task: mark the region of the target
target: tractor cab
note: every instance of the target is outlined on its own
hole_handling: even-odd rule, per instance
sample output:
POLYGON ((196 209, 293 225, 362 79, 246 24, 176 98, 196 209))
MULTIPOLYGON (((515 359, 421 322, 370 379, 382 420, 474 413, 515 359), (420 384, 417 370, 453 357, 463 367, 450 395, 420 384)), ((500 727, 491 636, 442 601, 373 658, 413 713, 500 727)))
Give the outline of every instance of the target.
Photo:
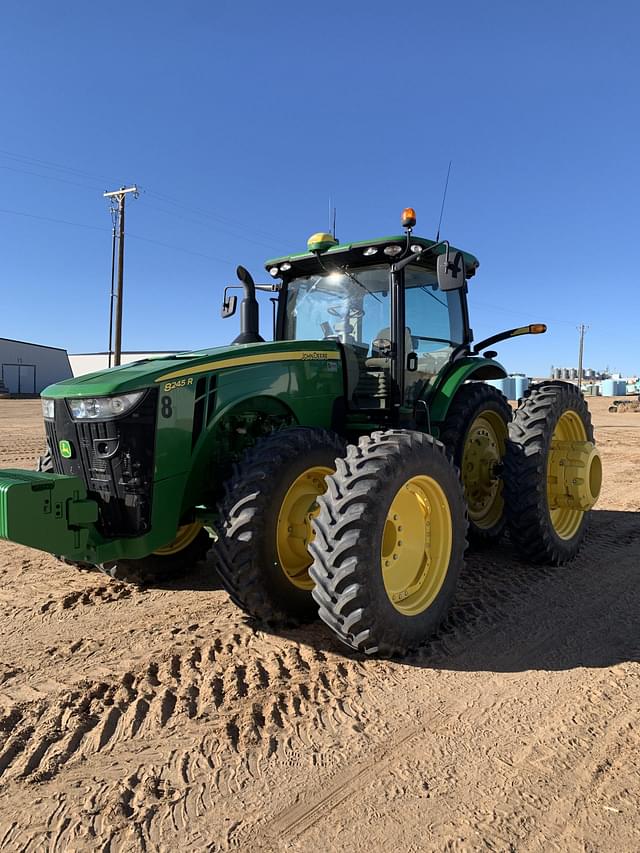
MULTIPOLYGON (((479 264, 475 257, 449 246, 446 241, 438 242, 411 236, 411 225, 406 225, 406 234, 361 243, 340 244, 329 234, 317 234, 310 238, 307 253, 283 257, 266 263, 270 275, 281 280, 275 336, 277 340, 324 340, 337 342, 344 354, 347 408, 352 411, 366 411, 380 415, 406 407, 415 408, 417 401, 424 399, 434 379, 452 359, 468 353, 472 339, 468 321, 466 279, 474 274, 479 264)), ((415 222, 415 213, 410 209, 403 212, 403 222, 415 222)))

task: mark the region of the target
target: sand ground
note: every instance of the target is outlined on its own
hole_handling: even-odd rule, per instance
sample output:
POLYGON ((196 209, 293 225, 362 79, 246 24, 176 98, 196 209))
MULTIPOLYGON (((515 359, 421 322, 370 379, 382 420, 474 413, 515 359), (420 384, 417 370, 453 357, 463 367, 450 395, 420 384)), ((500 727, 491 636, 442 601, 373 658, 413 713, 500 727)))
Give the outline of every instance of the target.
MULTIPOLYGON (((430 645, 403 662, 361 659, 348 653, 322 625, 271 635, 248 623, 220 589, 210 563, 179 583, 143 590, 62 565, 46 554, 0 542, 0 849, 7 851, 368 851, 640 851, 640 630, 640 414, 609 415, 604 400, 593 400, 592 408, 605 467, 605 487, 582 554, 572 565, 561 569, 533 568, 520 562, 509 545, 469 555, 451 618, 430 645)), ((0 467, 31 467, 44 441, 38 402, 0 402, 0 467)))

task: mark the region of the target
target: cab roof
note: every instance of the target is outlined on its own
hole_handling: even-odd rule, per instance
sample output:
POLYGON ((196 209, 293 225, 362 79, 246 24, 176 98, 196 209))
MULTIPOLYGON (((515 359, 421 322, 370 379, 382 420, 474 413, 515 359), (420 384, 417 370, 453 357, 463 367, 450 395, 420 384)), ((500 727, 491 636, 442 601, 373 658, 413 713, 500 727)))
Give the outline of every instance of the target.
MULTIPOLYGON (((394 258, 384 254, 383 249, 391 245, 406 246, 407 234, 402 234, 353 243, 340 243, 321 253, 322 258, 334 257, 338 260, 351 265, 373 264, 383 262, 391 264, 394 258), (381 247, 380 253, 364 256, 364 249, 381 247)), ((292 269, 286 271, 286 277, 291 277, 292 273, 299 274, 313 274, 321 269, 317 255, 308 251, 303 253, 286 255, 269 260, 265 263, 265 269, 270 270, 276 266, 278 270, 274 277, 278 277, 284 272, 279 269, 282 264, 291 263, 292 269)), ((418 265, 434 268, 436 256, 445 252, 447 247, 429 239, 410 235, 410 245, 420 245, 427 249, 437 245, 433 252, 424 252, 423 256, 414 262, 418 265)), ((479 260, 473 255, 450 245, 450 251, 461 251, 464 259, 467 278, 472 278, 479 266, 479 260)))

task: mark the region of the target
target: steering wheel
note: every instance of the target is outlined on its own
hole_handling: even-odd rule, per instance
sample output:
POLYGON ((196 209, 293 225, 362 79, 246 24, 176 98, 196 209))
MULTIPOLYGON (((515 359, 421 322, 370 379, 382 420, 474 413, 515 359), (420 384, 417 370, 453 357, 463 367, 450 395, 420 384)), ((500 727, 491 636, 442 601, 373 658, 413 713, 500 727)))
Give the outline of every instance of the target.
POLYGON ((349 307, 345 318, 345 312, 341 310, 340 306, 329 306, 326 311, 332 316, 342 319, 359 319, 363 317, 365 312, 362 308, 349 307))

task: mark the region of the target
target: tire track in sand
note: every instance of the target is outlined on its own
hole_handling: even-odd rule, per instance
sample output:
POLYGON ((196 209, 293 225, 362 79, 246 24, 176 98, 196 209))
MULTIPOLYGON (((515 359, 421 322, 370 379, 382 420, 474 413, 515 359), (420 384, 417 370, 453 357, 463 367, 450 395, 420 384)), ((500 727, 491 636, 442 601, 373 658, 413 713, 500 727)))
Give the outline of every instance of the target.
MULTIPOLYGON (((191 826, 202 826, 201 815, 213 812, 221 798, 237 797, 249 784, 265 779, 274 763, 301 771, 319 764, 338 733, 349 727, 361 732, 368 713, 362 706, 360 682, 369 678, 362 663, 282 639, 250 633, 244 625, 236 625, 209 643, 174 648, 168 655, 154 656, 143 666, 129 670, 116 682, 107 680, 82 683, 49 703, 35 702, 9 708, 0 720, 0 782, 10 793, 28 799, 32 781, 45 784, 37 790, 54 792, 36 818, 35 811, 17 818, 10 832, 11 845, 35 850, 45 842, 48 850, 66 850, 92 839, 108 840, 110 850, 159 845, 165 837, 195 838, 191 826), (85 803, 79 802, 76 786, 86 786, 88 759, 93 777, 85 803), (64 794, 54 782, 60 772, 66 771, 64 794)), ((226 830, 225 848, 240 845, 245 829, 240 820, 226 830)))
POLYGON ((158 658, 154 657, 140 670, 128 670, 117 680, 84 681, 52 698, 5 707, 0 722, 0 781, 23 780, 48 781, 73 762, 115 749, 120 743, 151 737, 165 728, 192 720, 209 721, 216 729, 216 747, 240 756, 251 752, 268 757, 287 739, 296 738, 311 748, 317 731, 328 726, 332 716, 353 714, 345 697, 353 692, 354 680, 365 678, 360 662, 329 661, 324 652, 287 643, 275 644, 264 641, 264 654, 246 653, 251 634, 234 632, 206 644, 177 649, 158 658))

